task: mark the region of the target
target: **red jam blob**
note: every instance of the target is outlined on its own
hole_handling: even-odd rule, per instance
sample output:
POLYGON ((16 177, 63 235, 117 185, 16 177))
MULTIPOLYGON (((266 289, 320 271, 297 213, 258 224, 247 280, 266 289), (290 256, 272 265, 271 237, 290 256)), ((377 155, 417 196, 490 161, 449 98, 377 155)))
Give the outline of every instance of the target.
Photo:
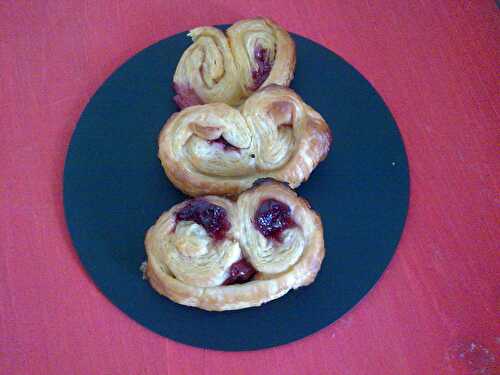
POLYGON ((173 88, 177 95, 173 99, 180 109, 183 109, 190 106, 203 104, 202 100, 201 100, 193 89, 186 85, 180 85, 173 82, 173 88))
POLYGON ((256 271, 249 262, 244 259, 240 259, 242 260, 236 262, 231 265, 229 273, 229 277, 224 281, 223 285, 240 284, 244 283, 248 281, 255 275, 256 271))
POLYGON ((256 46, 254 53, 254 58, 257 64, 257 69, 252 71, 252 78, 254 82, 253 90, 257 90, 264 82, 268 77, 272 69, 272 63, 270 59, 268 50, 265 49, 260 46, 256 46))
POLYGON ((208 140, 209 144, 219 144, 224 150, 225 151, 239 151, 239 148, 234 146, 227 141, 223 136, 220 136, 220 137, 214 140, 208 140))
POLYGON ((284 203, 274 199, 269 199, 262 201, 255 214, 253 223, 257 230, 265 237, 279 242, 283 242, 281 236, 284 230, 288 229, 296 225, 291 216, 291 211, 289 206, 284 203))
POLYGON ((228 220, 226 211, 223 207, 213 204, 202 198, 196 198, 191 200, 180 210, 176 214, 176 222, 183 221, 192 221, 202 226, 206 231, 208 235, 217 241, 224 239, 225 235, 231 226, 230 222, 228 220))

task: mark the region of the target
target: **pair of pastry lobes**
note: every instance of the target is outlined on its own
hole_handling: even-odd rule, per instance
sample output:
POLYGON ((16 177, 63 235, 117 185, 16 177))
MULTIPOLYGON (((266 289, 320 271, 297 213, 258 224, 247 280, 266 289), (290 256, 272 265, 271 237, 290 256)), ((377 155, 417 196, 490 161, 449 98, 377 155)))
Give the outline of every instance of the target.
POLYGON ((235 202, 223 197, 213 196, 198 197, 176 205, 162 215, 147 233, 145 242, 147 257, 146 276, 155 290, 178 303, 208 310, 230 310, 256 306, 284 295, 287 291, 312 283, 319 271, 324 255, 323 229, 319 216, 311 209, 306 201, 298 197, 294 191, 282 183, 267 179, 256 182, 255 186, 241 194, 235 202))
POLYGON ((276 84, 287 87, 293 78, 295 66, 295 45, 288 32, 269 19, 263 18, 258 18, 239 21, 228 28, 226 32, 214 27, 199 27, 190 31, 189 35, 194 42, 183 54, 176 69, 173 80, 173 87, 177 94, 174 99, 180 108, 185 108, 193 105, 216 102, 231 105, 238 105, 253 92, 259 88, 272 84, 276 84))
POLYGON ((227 195, 235 195, 251 187, 254 181, 260 178, 268 177, 287 182, 293 189, 307 179, 318 163, 326 157, 332 140, 330 129, 320 114, 303 102, 299 96, 290 89, 271 84, 253 94, 237 109, 223 103, 214 103, 189 107, 173 115, 162 129, 159 138, 159 156, 166 174, 173 184, 188 195, 197 196, 206 194, 227 195))

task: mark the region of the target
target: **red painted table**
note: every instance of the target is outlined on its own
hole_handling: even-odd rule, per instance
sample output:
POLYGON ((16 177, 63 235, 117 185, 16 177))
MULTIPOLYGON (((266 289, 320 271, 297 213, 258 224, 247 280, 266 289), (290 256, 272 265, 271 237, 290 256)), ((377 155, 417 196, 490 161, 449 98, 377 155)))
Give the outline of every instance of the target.
POLYGON ((498 314, 500 259, 499 130, 500 78, 498 74, 499 63, 500 13, 494 1, 437 0, 366 2, 350 5, 343 1, 173 1, 103 1, 96 4, 86 1, 1 1, 0 6, 0 298, 0 374, 234 374, 499 374, 500 330, 498 314), (225 353, 193 348, 159 337, 130 320, 102 296, 84 271, 73 248, 65 224, 62 202, 62 172, 66 150, 75 124, 89 98, 111 72, 136 52, 163 38, 198 25, 227 23, 255 15, 269 15, 288 29, 319 42, 345 58, 370 80, 386 101, 400 128, 407 148, 411 174, 411 198, 409 216, 396 256, 376 287, 353 310, 331 326, 298 342, 267 350, 243 353, 225 353))

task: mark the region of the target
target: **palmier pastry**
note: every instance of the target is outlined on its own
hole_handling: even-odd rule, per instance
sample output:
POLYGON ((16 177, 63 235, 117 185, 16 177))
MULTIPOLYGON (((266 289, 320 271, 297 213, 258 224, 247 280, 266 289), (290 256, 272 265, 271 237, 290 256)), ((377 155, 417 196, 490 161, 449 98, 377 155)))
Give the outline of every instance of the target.
POLYGON ((234 195, 251 187, 254 181, 261 178, 269 177, 286 182, 294 189, 307 179, 318 163, 326 157, 332 140, 330 129, 320 114, 309 106, 292 90, 275 85, 271 85, 258 91, 248 98, 238 110, 223 103, 214 103, 190 107, 172 115, 163 128, 159 136, 159 157, 166 173, 173 184, 188 195, 196 196, 208 194, 221 195, 234 195))
POLYGON ((263 18, 258 18, 239 21, 234 24, 225 32, 213 27, 199 27, 190 31, 189 35, 194 42, 183 54, 176 69, 173 80, 173 86, 176 93, 174 100, 181 109, 193 105, 217 102, 232 105, 238 105, 255 90, 273 83, 284 86, 288 86, 293 78, 295 66, 295 44, 287 32, 269 19, 263 18))
POLYGON ((241 194, 236 202, 221 197, 209 196, 195 198, 176 205, 161 215, 157 222, 148 230, 145 241, 147 260, 145 267, 145 276, 157 292, 180 304, 197 307, 207 310, 231 310, 257 306, 286 294, 291 288, 295 289, 313 282, 320 268, 324 255, 324 245, 322 224, 320 218, 304 199, 297 197, 296 193, 284 184, 270 179, 259 180, 251 189, 241 194))

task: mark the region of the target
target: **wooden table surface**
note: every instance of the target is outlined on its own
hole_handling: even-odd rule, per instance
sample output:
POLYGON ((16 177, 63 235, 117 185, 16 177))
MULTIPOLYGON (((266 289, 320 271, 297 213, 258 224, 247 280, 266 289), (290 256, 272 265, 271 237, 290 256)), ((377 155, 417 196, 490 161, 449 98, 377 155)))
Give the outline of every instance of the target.
POLYGON ((250 374, 499 374, 500 338, 499 309, 500 234, 499 146, 500 136, 500 84, 499 68, 500 12, 494 0, 398 0, 349 2, 345 1, 217 1, 213 0, 155 1, 4 1, 0 1, 0 312, 0 374, 10 374, 250 374), (96 288, 80 264, 66 227, 62 202, 62 177, 65 155, 73 129, 87 101, 108 75, 128 58, 154 42, 197 25, 229 23, 256 15, 270 16, 290 30, 317 41, 345 58, 375 86, 391 109, 405 141, 410 164, 411 190, 409 217, 395 257, 376 287, 351 311, 334 324, 298 342, 264 351, 229 353, 192 348, 161 337, 138 325, 113 306, 96 288))

